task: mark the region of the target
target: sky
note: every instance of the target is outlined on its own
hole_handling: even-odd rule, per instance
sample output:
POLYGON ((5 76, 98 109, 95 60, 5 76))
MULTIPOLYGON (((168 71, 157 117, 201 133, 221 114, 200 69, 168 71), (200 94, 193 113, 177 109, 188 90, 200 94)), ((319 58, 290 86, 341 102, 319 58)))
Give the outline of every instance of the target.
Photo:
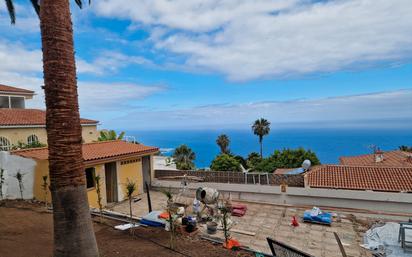
MULTIPOLYGON (((71 0, 81 117, 99 120, 102 128, 125 130, 206 129, 248 129, 256 118, 264 117, 272 122, 272 127, 412 128, 412 5, 410 0, 337 0, 333 1, 287 0, 152 0, 130 1, 126 4, 124 0, 98 0, 80 9, 71 0)), ((0 83, 35 90, 36 98, 26 103, 29 108, 44 108, 41 41, 38 18, 27 0, 15 0, 17 16, 16 25, 11 25, 4 2, 0 2, 0 83)))

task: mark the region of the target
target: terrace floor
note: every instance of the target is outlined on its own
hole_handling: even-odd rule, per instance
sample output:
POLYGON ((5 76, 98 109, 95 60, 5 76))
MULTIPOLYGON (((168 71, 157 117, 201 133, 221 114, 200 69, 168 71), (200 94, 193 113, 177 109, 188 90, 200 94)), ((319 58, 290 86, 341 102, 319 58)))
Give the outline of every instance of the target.
MULTIPOLYGON (((363 241, 363 233, 377 220, 382 220, 382 217, 376 218, 364 213, 354 214, 356 213, 337 210, 327 210, 332 212, 337 213, 339 218, 333 222, 331 226, 303 223, 301 219, 306 208, 297 206, 284 206, 278 205, 243 202, 248 208, 245 216, 241 217, 231 217, 235 224, 232 229, 242 230, 256 233, 255 236, 249 236, 232 232, 232 237, 239 241, 243 245, 264 253, 271 253, 265 237, 270 237, 283 242, 318 257, 342 257, 333 233, 334 231, 338 234, 342 242, 348 256, 355 257, 362 257, 371 256, 369 252, 359 246, 363 241), (293 216, 297 217, 300 225, 297 228, 290 225, 293 216)), ((151 191, 152 210, 164 210, 166 205, 166 198, 161 192, 151 191)), ((133 204, 133 216, 141 217, 147 214, 148 208, 146 195, 140 195, 141 200, 133 204)), ((128 214, 129 210, 128 201, 113 205, 110 209, 117 212, 128 214)), ((189 197, 182 197, 178 202, 184 202, 191 206, 193 198, 189 197)), ((223 234, 220 230, 215 236, 223 238, 223 234)), ((392 220, 396 220, 396 218, 388 217, 392 220)), ((205 228, 201 228, 204 234, 205 228)), ((190 206, 187 211, 191 211, 190 206)))

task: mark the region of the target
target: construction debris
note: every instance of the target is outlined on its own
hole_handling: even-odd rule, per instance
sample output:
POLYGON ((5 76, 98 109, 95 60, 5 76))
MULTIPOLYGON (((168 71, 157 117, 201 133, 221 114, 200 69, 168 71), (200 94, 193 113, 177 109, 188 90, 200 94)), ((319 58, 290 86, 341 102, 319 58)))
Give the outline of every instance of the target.
MULTIPOLYGON (((398 257, 404 257, 411 256, 412 252, 408 252, 402 249, 401 245, 398 239, 400 224, 393 222, 388 222, 383 225, 379 223, 375 225, 365 233, 364 238, 364 244, 360 246, 370 250, 375 256, 398 257)), ((405 240, 412 241, 412 235, 406 235, 409 237, 405 240)))
POLYGON ((139 227, 141 225, 128 223, 126 224, 118 225, 114 227, 115 229, 125 231, 123 230, 127 230, 131 228, 139 227))

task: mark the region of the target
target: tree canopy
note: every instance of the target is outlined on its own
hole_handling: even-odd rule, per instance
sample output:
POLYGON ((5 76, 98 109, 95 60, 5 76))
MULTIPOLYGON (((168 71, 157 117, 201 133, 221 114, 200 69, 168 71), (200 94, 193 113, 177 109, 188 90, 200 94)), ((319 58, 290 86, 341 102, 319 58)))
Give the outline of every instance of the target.
POLYGON ((412 146, 410 147, 406 145, 401 145, 400 147, 399 145, 399 150, 408 152, 412 152, 412 146))
MULTIPOLYGON (((252 167, 250 167, 253 171, 264 172, 272 172, 278 168, 298 168, 302 166, 303 161, 307 159, 311 161, 312 165, 319 165, 320 161, 314 152, 310 150, 306 150, 302 147, 295 149, 291 149, 287 148, 280 151, 276 150, 272 155, 267 158, 265 158, 258 162, 255 161, 252 167)), ((248 162, 251 163, 251 161, 248 162)))
POLYGON ((269 134, 270 130, 270 122, 267 120, 263 118, 259 118, 261 119, 256 120, 252 126, 252 129, 253 133, 259 137, 260 149, 260 155, 262 159, 263 157, 263 137, 269 134))
POLYGON ((196 158, 196 156, 192 149, 188 147, 189 146, 183 144, 176 148, 172 156, 176 165, 177 169, 184 170, 191 170, 195 169, 195 166, 194 161, 196 158))
POLYGON ((228 154, 219 154, 212 162, 210 168, 214 171, 241 171, 240 164, 236 159, 236 158, 228 154))
POLYGON ((118 136, 116 132, 117 131, 111 130, 101 130, 100 132, 100 136, 98 137, 98 141, 103 141, 118 140, 122 140, 124 138, 125 132, 121 132, 118 136))
POLYGON ((229 148, 230 140, 228 136, 224 134, 220 134, 216 140, 216 142, 220 149, 222 154, 228 154, 230 152, 229 148))

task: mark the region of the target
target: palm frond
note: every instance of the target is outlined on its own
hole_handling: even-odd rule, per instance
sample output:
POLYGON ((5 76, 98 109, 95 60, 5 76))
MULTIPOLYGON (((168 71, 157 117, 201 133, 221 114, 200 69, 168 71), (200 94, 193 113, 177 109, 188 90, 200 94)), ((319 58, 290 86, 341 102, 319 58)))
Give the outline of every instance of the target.
POLYGON ((136 183, 128 179, 127 178, 126 187, 126 194, 128 198, 132 197, 133 193, 137 190, 136 183))
POLYGON ((38 0, 30 0, 35 11, 38 16, 40 15, 40 4, 39 6, 38 0))
POLYGON ((9 15, 11 20, 11 24, 15 24, 16 19, 15 14, 15 10, 14 5, 12 0, 5 0, 9 15))
POLYGON ((118 135, 117 140, 122 140, 124 138, 125 134, 124 130, 123 132, 122 132, 118 135))
POLYGON ((117 135, 115 131, 114 130, 110 130, 109 133, 109 139, 112 140, 116 140, 117 139, 117 135))
MULTIPOLYGON (((80 0, 75 0, 76 4, 80 7, 78 8, 82 8, 82 1, 80 0)), ((89 0, 89 2, 90 2, 90 1, 89 0)))

